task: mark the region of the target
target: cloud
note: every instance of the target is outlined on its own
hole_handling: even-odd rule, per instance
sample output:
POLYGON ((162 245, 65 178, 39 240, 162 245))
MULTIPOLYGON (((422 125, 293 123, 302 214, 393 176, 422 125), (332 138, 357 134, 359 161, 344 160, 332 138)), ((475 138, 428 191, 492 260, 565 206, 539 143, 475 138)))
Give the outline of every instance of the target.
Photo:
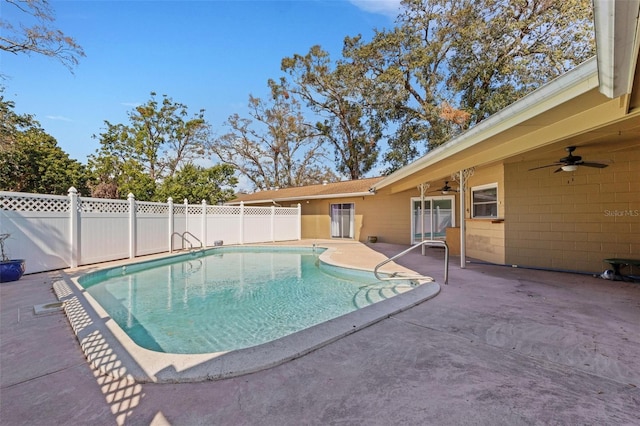
POLYGON ((46 118, 52 120, 61 121, 72 122, 73 120, 67 117, 61 116, 57 116, 47 115, 46 118))
POLYGON ((401 0, 349 0, 350 4, 351 3, 360 9, 367 12, 385 15, 396 18, 400 10, 400 6, 401 0))

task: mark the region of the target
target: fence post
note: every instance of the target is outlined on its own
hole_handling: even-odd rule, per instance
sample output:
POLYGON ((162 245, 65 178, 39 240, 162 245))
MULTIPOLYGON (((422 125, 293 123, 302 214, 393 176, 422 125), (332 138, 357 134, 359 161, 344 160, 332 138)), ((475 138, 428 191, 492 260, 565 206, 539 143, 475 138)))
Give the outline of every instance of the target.
POLYGON ((129 258, 132 259, 136 257, 136 209, 135 196, 131 193, 128 194, 129 210, 129 258))
POLYGON ((275 206, 271 206, 271 241, 274 242, 275 242, 275 206))
POLYGON ((297 238, 299 240, 301 240, 301 226, 302 228, 301 221, 301 205, 302 204, 298 203, 297 208, 298 211, 297 212, 298 221, 297 232, 298 233, 297 238))
POLYGON ((74 268, 78 267, 79 262, 80 244, 79 239, 78 194, 78 190, 73 186, 68 189, 68 194, 70 202, 69 209, 69 226, 70 230, 69 237, 70 261, 70 267, 74 268))
POLYGON ((243 244, 244 242, 244 204, 241 200, 240 204, 239 223, 239 244, 243 244))
POLYGON ((201 203, 202 205, 201 226, 202 233, 201 237, 201 241, 202 247, 200 248, 204 248, 207 247, 206 237, 207 235, 207 219, 206 214, 207 208, 207 204, 206 200, 203 199, 201 203))
POLYGON ((169 220, 168 227, 168 249, 169 253, 173 253, 173 244, 174 224, 173 216, 174 214, 173 205, 173 201, 172 197, 168 197, 168 222, 169 220))
POLYGON ((189 228, 188 211, 189 205, 188 207, 188 202, 187 198, 184 198, 183 203, 184 203, 185 213, 185 233, 182 234, 183 241, 180 243, 184 245, 184 237, 186 232, 189 232, 189 228))

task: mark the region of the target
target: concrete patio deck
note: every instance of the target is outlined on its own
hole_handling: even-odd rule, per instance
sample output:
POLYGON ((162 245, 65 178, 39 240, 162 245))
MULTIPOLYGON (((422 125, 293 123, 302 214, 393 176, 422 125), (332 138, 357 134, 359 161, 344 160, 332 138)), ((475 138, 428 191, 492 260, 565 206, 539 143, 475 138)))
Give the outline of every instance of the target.
MULTIPOLYGON (((416 424, 457 425, 602 424, 621 425, 640 424, 640 284, 609 281, 584 275, 522 269, 471 263, 460 270, 458 257, 451 258, 449 282, 437 297, 282 365, 243 376, 212 382, 172 384, 140 383, 98 375, 89 366, 62 310, 35 316, 32 306, 56 302, 51 283, 69 271, 30 275, 17 282, 0 284, 0 425, 44 425, 63 424, 86 425, 233 425, 416 424)), ((407 247, 381 243, 366 245, 345 241, 336 252, 334 261, 366 268, 407 247)), ((433 248, 423 257, 417 250, 397 262, 410 270, 433 276, 442 284, 442 250, 433 248)), ((102 356, 113 357, 107 346, 102 356)))

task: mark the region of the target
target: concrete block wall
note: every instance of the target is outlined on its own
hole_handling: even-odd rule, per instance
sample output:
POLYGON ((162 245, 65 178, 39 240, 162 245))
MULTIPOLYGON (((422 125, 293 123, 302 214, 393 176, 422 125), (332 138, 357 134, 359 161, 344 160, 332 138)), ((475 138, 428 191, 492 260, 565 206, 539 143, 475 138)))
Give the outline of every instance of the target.
POLYGON ((506 264, 511 264, 594 273, 600 273, 609 266, 602 259, 614 257, 640 258, 640 150, 630 147, 609 151, 603 149, 589 152, 587 160, 609 162, 609 166, 603 169, 579 167, 577 171, 554 173, 555 167, 533 171, 527 169, 544 164, 544 161, 526 162, 505 165, 505 186, 506 195, 505 203, 506 264))

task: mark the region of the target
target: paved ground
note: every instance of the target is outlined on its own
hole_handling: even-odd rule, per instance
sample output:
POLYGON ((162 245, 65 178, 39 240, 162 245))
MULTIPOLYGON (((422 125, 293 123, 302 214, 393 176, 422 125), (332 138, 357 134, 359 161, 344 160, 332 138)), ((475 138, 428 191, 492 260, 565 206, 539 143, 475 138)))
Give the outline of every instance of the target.
MULTIPOLYGON (((640 284, 613 282, 589 276, 472 264, 460 270, 457 258, 452 258, 449 283, 435 298, 286 364, 245 376, 220 381, 186 384, 140 384, 99 376, 90 369, 63 313, 59 312, 35 316, 32 306, 56 301, 50 285, 60 272, 27 276, 18 282, 0 284, 0 425, 122 425, 297 425, 301 424, 380 425, 521 425, 540 424, 639 425, 640 417, 640 284)), ((442 280, 442 250, 429 248, 425 257, 416 252, 399 260, 399 264, 442 280)), ((395 254, 406 247, 377 243, 369 246, 379 254, 359 246, 358 262, 395 254)), ((104 357, 113 356, 106 347, 104 357)), ((351 258, 345 244, 344 255, 351 258)))

